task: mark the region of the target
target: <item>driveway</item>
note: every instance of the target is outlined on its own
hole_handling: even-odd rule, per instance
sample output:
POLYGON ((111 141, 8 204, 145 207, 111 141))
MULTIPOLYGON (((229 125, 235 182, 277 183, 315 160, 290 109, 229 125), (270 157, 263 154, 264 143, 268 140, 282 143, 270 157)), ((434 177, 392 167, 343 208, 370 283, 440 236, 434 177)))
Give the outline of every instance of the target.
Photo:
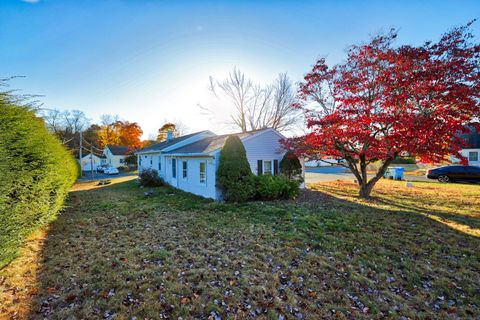
MULTIPOLYGON (((343 167, 335 166, 330 167, 322 167, 306 168, 305 179, 307 184, 310 183, 324 182, 328 181, 345 180, 355 180, 355 176, 351 173, 349 169, 343 167)), ((422 176, 415 176, 406 174, 404 178, 408 181, 425 181, 429 180, 422 176)), ((373 177, 369 174, 369 178, 373 177)))
POLYGON ((120 177, 136 176, 138 174, 127 172, 122 172, 116 175, 109 175, 102 173, 93 172, 93 177, 91 172, 84 172, 82 177, 81 177, 77 180, 83 181, 98 180, 115 178, 120 177))

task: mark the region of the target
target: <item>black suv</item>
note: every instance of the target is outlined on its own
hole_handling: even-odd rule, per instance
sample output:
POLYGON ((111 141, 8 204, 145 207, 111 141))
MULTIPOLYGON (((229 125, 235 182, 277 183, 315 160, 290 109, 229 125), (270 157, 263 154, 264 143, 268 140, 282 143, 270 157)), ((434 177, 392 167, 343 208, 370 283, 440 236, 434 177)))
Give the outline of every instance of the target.
POLYGON ((480 182, 480 167, 472 166, 452 165, 428 170, 426 174, 427 178, 432 179, 437 179, 441 182, 466 181, 473 182, 480 182))

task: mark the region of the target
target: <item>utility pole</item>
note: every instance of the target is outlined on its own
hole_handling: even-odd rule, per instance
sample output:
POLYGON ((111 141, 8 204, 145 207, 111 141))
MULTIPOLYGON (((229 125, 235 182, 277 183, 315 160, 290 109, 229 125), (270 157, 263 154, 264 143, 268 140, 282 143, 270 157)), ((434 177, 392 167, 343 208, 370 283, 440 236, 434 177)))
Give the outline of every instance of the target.
POLYGON ((94 178, 93 167, 93 149, 91 144, 90 146, 90 159, 91 175, 92 179, 94 178))
POLYGON ((82 131, 79 132, 80 136, 79 151, 79 158, 81 173, 80 171, 80 176, 84 175, 83 174, 82 159, 82 139, 83 141, 82 131))

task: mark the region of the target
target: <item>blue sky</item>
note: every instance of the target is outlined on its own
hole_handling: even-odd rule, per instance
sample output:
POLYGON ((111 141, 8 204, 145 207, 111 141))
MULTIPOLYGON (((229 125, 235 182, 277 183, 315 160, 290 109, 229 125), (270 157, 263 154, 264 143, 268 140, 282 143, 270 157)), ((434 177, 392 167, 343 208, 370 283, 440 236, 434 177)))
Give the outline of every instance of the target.
MULTIPOLYGON (((450 28, 480 16, 480 1, 153 1, 109 1, 1 0, 0 5, 0 78, 19 75, 26 77, 11 81, 11 86, 26 93, 44 95, 42 100, 48 108, 81 109, 95 122, 101 114, 119 114, 123 119, 139 122, 148 138, 166 120, 181 120, 192 131, 206 129, 223 132, 229 129, 218 123, 213 123, 202 114, 197 104, 207 105, 214 103, 207 88, 209 76, 223 79, 235 65, 259 83, 273 80, 279 72, 287 72, 293 81, 299 81, 319 56, 325 56, 332 64, 344 59, 347 45, 368 40, 369 35, 393 27, 400 28, 398 43, 419 44, 429 39, 435 39, 450 28)), ((480 21, 473 26, 476 36, 480 35, 480 21)))

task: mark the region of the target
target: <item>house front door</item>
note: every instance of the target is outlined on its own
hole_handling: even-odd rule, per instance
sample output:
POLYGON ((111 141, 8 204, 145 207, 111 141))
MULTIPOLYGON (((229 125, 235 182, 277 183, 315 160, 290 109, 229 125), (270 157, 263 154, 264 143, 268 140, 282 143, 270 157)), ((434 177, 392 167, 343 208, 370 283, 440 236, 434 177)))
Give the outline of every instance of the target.
POLYGON ((171 175, 171 184, 176 187, 177 185, 177 160, 176 158, 172 158, 172 162, 171 169, 172 170, 171 175))

